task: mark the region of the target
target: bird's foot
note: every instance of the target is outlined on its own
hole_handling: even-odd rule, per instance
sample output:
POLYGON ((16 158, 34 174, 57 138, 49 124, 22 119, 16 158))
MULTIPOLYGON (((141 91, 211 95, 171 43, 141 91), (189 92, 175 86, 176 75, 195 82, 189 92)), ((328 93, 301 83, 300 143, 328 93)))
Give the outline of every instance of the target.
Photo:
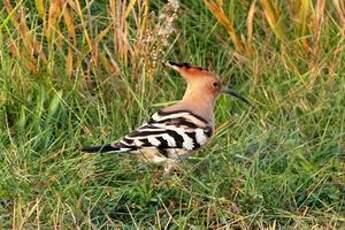
POLYGON ((181 170, 181 169, 178 164, 177 162, 170 162, 166 163, 164 170, 165 173, 163 174, 166 176, 170 175, 174 173, 178 175, 180 174, 181 170))

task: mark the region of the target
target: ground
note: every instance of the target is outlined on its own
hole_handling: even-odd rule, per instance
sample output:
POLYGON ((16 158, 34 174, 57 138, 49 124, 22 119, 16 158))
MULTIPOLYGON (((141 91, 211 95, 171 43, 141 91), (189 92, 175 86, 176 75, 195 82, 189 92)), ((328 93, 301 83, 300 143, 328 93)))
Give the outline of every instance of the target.
POLYGON ((234 228, 239 229, 341 229, 345 224, 345 131, 344 22, 340 14, 345 9, 342 1, 315 1, 228 1, 221 6, 212 1, 186 1, 165 3, 160 1, 130 1, 124 6, 116 0, 81 3, 74 1, 59 6, 59 1, 44 2, 39 0, 17 2, 5 0, 0 5, 0 166, 0 227, 6 229, 58 228, 63 229, 149 228, 196 229, 234 228), (218 98, 215 111, 217 127, 216 134, 208 146, 181 164, 180 173, 166 177, 161 166, 145 165, 131 156, 109 154, 99 155, 86 155, 79 151, 80 146, 112 142, 148 118, 151 113, 181 98, 185 85, 181 78, 162 64, 164 60, 182 61, 209 68, 253 102, 254 109, 235 99, 224 96, 218 98))

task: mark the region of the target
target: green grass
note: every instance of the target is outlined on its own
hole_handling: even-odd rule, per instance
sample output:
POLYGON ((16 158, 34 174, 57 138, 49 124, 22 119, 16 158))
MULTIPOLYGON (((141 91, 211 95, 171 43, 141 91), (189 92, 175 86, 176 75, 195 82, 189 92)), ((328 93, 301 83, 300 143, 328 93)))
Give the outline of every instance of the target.
MULTIPOLYGON (((113 58, 120 67, 120 73, 111 74, 103 67, 88 69, 83 61, 72 76, 67 76, 64 59, 66 55, 65 49, 56 47, 49 51, 54 68, 49 70, 48 64, 40 63, 38 72, 33 73, 11 52, 10 41, 16 42, 19 47, 23 42, 4 9, 0 13, 0 229, 52 229, 162 228, 183 229, 195 228, 282 229, 341 229, 345 224, 345 76, 345 57, 342 50, 344 43, 340 30, 341 24, 332 5, 328 4, 319 42, 320 47, 315 56, 300 45, 294 26, 284 14, 285 32, 289 40, 280 42, 269 29, 259 4, 256 9, 258 15, 254 22, 253 54, 245 61, 234 54, 235 50, 227 34, 202 2, 186 0, 178 11, 177 30, 161 59, 191 62, 196 65, 208 67, 220 75, 225 82, 229 82, 256 105, 255 109, 224 95, 218 99, 216 109, 217 132, 210 145, 183 163, 180 175, 162 176, 162 167, 144 164, 129 156, 105 155, 85 155, 78 150, 79 146, 105 143, 115 140, 140 123, 160 107, 182 97, 185 85, 177 74, 157 63, 151 77, 144 70, 146 66, 125 63, 113 53, 108 58, 113 58), (85 84, 85 77, 90 77, 93 84, 85 84)), ((245 22, 249 4, 245 1, 230 1, 224 8, 226 13, 234 17, 239 34, 245 34, 246 28, 245 22)), ((36 10, 27 11, 27 20, 31 33, 39 35, 41 27, 36 10)), ((78 48, 83 60, 89 58, 83 32, 79 33, 78 48)), ((105 16, 107 2, 93 3, 92 13, 105 16)), ((106 25, 104 17, 99 22, 91 21, 97 31, 106 25)), ((111 35, 99 43, 112 48, 111 35)), ((163 5, 155 0, 149 7, 156 10, 163 5)), ((28 0, 18 4, 23 4, 34 9, 28 0)), ((312 34, 306 34, 308 41, 312 44, 312 34)))

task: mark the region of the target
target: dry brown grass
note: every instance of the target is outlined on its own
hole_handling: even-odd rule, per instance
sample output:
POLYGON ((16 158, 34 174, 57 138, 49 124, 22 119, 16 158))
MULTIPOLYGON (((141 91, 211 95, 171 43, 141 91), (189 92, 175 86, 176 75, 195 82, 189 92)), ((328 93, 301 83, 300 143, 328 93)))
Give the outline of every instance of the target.
MULTIPOLYGON (((269 46, 272 48, 272 40, 270 33, 277 39, 273 42, 277 44, 280 50, 280 60, 285 63, 286 67, 290 69, 294 69, 297 75, 300 75, 307 70, 298 64, 299 60, 303 60, 307 65, 310 78, 305 84, 305 88, 309 91, 313 89, 316 81, 324 71, 334 72, 341 54, 340 51, 344 45, 343 39, 339 39, 337 48, 323 39, 323 30, 331 28, 333 24, 337 24, 338 32, 343 38, 345 23, 344 25, 345 3, 337 0, 329 1, 321 0, 313 1, 307 0, 289 1, 285 3, 275 0, 240 1, 243 8, 247 9, 246 34, 242 34, 236 26, 241 22, 236 22, 233 16, 225 13, 227 6, 225 1, 204 0, 205 4, 220 24, 222 25, 229 35, 229 41, 233 43, 235 52, 234 55, 241 63, 251 63, 253 72, 254 82, 260 82, 259 76, 260 68, 258 68, 261 64, 257 63, 258 55, 264 55, 269 54, 270 50, 262 50, 262 47, 269 46), (263 38, 256 35, 256 31, 261 30, 265 31, 266 37, 263 38), (329 52, 325 52, 327 46, 332 47, 333 51, 329 52)), ((239 7, 234 4, 232 7, 239 7)))
POLYGON ((176 1, 140 0, 106 0, 102 1, 54 0, 5 0, 0 4, 0 49, 0 229, 58 229, 149 228, 268 229, 338 229, 344 226, 345 200, 344 194, 345 170, 344 59, 345 3, 341 0, 286 0, 219 0, 187 1, 177 5, 176 1), (81 155, 77 147, 112 142, 146 119, 149 113, 180 98, 185 88, 179 78, 168 78, 174 73, 162 71, 160 61, 168 58, 209 67, 239 90, 255 104, 255 110, 220 96, 216 108, 217 133, 208 147, 183 163, 180 176, 159 178, 160 167, 143 166, 130 157, 109 155, 89 156, 81 155))
POLYGON ((54 75, 56 67, 62 56, 64 59, 65 73, 71 77, 81 72, 85 74, 85 79, 89 79, 93 72, 102 71, 115 76, 121 74, 120 66, 130 66, 136 77, 144 74, 149 78, 157 69, 157 62, 165 55, 164 51, 169 47, 174 30, 174 25, 179 7, 178 1, 170 1, 164 5, 159 15, 154 15, 149 10, 150 0, 135 1, 109 0, 107 11, 101 15, 91 15, 92 1, 86 1, 83 7, 79 1, 73 0, 54 0, 50 1, 36 0, 35 5, 36 9, 28 9, 22 1, 15 5, 9 0, 5 0, 4 4, 7 15, 11 23, 7 24, 7 34, 10 38, 9 43, 11 54, 19 60, 31 73, 36 73, 45 68, 50 74, 54 75), (37 11, 38 20, 25 20, 33 17, 31 11, 37 11), (102 25, 96 22, 101 19, 105 20, 102 25))

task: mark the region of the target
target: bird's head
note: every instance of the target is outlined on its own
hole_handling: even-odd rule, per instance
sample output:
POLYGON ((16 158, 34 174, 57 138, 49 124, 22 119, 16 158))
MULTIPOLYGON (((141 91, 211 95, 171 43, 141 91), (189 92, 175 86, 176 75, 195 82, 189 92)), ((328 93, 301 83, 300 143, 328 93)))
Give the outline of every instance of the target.
POLYGON ((248 100, 232 89, 224 85, 219 79, 217 75, 203 68, 191 65, 187 63, 180 63, 170 62, 165 65, 175 70, 186 80, 187 84, 187 93, 193 93, 198 94, 201 96, 208 96, 214 99, 221 93, 226 93, 230 95, 234 96, 247 103, 247 104, 251 104, 248 100))

